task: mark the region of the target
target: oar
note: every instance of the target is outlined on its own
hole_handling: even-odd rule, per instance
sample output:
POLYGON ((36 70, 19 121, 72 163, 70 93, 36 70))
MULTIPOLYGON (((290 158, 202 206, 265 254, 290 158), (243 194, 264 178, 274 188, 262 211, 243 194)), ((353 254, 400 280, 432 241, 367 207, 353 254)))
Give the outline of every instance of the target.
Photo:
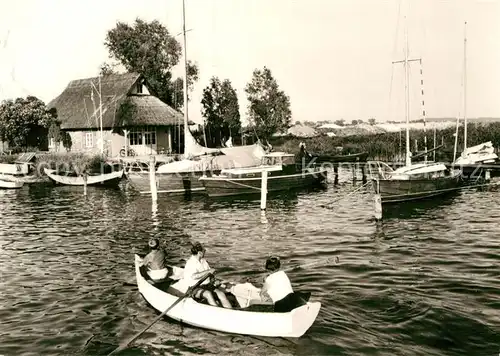
POLYGON ((212 273, 208 273, 202 278, 194 285, 187 290, 185 294, 177 299, 174 303, 158 316, 155 320, 129 340, 125 343, 122 344, 117 348, 107 355, 110 356, 125 349, 128 345, 134 341, 150 328, 153 325, 159 320, 174 307, 184 299, 190 296, 194 289, 201 285, 206 279, 212 275, 212 273))

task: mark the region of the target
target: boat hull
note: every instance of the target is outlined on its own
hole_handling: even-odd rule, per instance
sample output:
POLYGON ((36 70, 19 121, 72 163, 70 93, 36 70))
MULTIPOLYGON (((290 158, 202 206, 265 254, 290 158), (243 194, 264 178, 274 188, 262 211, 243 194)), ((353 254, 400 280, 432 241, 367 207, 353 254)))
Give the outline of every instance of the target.
POLYGON ((373 179, 372 181, 375 192, 380 194, 382 204, 391 204, 430 198, 457 191, 461 184, 460 176, 452 176, 448 177, 429 179, 399 180, 395 179, 373 179))
MULTIPOLYGON (((262 181, 260 176, 252 178, 231 178, 223 176, 214 176, 210 177, 202 177, 200 180, 205 188, 206 194, 211 197, 219 197, 245 195, 260 194, 262 181)), ((321 170, 312 170, 301 173, 285 175, 270 175, 267 180, 267 192, 277 192, 287 190, 304 188, 322 184, 326 181, 327 174, 327 170, 319 169, 321 170)))
POLYGON ((343 163, 362 162, 366 162, 368 155, 367 151, 359 153, 348 155, 313 155, 313 159, 316 164, 325 163, 343 163))
POLYGON ((460 170, 463 178, 469 180, 474 180, 486 177, 486 172, 489 172, 490 177, 500 177, 500 164, 498 163, 489 164, 485 163, 475 163, 473 164, 461 164, 463 165, 455 164, 448 164, 447 167, 454 169, 460 170))
MULTIPOLYGON (((121 171, 95 175, 88 175, 86 183, 87 186, 94 185, 117 186, 123 177, 124 171, 120 170, 121 171)), ((55 170, 48 169, 44 169, 45 173, 54 183, 58 184, 74 186, 84 186, 85 182, 84 177, 80 176, 76 176, 64 175, 57 174, 55 170)))
MULTIPOLYGON (((321 307, 321 302, 310 302, 287 313, 261 312, 247 311, 243 309, 226 309, 196 302, 191 298, 186 298, 170 310, 166 315, 173 319, 196 327, 228 333, 272 337, 300 337, 309 329, 314 322, 321 307)), ((149 304, 159 312, 163 312, 177 301, 179 297, 160 290, 146 280, 142 275, 140 271, 141 258, 135 254, 135 267, 138 290, 149 304)))
POLYGON ((20 189, 25 184, 21 181, 5 180, 1 179, 0 180, 0 189, 20 189))
MULTIPOLYGON (((199 180, 199 178, 203 176, 204 172, 200 171, 194 171, 196 172, 176 173, 155 173, 156 179, 157 193, 162 194, 176 195, 195 194, 204 194, 205 188, 199 180)), ((131 171, 127 173, 127 178, 133 187, 141 193, 147 194, 151 194, 150 181, 150 176, 149 172, 135 172, 131 171)))

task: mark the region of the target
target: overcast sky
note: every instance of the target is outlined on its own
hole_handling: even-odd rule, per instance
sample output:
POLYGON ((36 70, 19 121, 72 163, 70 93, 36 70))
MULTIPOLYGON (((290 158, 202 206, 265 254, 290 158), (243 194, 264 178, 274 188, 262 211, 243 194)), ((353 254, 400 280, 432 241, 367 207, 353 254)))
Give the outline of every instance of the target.
MULTIPOLYGON (((281 88, 291 97, 293 120, 305 120, 368 119, 373 116, 379 121, 404 119, 404 70, 402 65, 392 65, 392 60, 404 59, 404 15, 408 17, 410 56, 423 58, 424 87, 427 117, 455 117, 463 112, 461 98, 462 93, 464 22, 467 21, 467 117, 500 116, 500 0, 424 0, 412 1, 409 9, 406 1, 394 0, 186 0, 186 27, 193 30, 187 33, 188 58, 198 63, 200 74, 189 108, 191 119, 201 123, 200 104, 202 90, 213 75, 230 79, 239 94, 241 113, 245 117, 247 104, 244 89, 255 68, 269 67, 281 88)), ((47 102, 59 94, 71 80, 98 75, 98 66, 109 57, 103 44, 107 30, 113 28, 117 20, 132 23, 137 16, 146 20, 158 19, 175 35, 182 30, 182 0, 20 0, 14 1, 0 0, 0 99, 32 94, 47 102)), ((411 119, 417 119, 421 112, 419 64, 414 62, 411 66, 411 119)))

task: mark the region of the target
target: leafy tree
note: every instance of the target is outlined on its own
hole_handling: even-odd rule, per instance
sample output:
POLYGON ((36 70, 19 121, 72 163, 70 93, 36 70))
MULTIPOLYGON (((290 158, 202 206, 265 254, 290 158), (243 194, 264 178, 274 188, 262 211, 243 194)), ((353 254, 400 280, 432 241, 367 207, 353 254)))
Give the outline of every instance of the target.
MULTIPOLYGON (((183 106, 183 78, 173 79, 172 70, 180 61, 182 49, 180 44, 158 20, 147 22, 137 18, 134 24, 130 25, 122 22, 117 22, 116 27, 107 32, 105 43, 111 57, 120 62, 127 71, 140 73, 145 77, 148 88, 151 93, 167 104, 177 109, 183 106)), ((188 61, 187 75, 188 79, 188 86, 192 89, 194 82, 198 80, 198 66, 188 61)))
POLYGON ((345 120, 343 119, 339 119, 341 120, 337 120, 334 122, 336 125, 343 126, 345 125, 345 120))
POLYGON ((50 126, 48 130, 48 137, 54 139, 55 146, 57 152, 59 148, 59 144, 62 142, 64 148, 68 151, 70 150, 72 146, 72 142, 70 134, 68 132, 61 130, 60 126, 61 122, 57 120, 54 120, 50 126))
POLYGON ((267 140, 275 133, 279 132, 283 132, 290 126, 292 112, 290 106, 290 98, 286 95, 284 91, 280 90, 277 82, 268 68, 265 67, 261 70, 254 70, 251 82, 247 84, 245 90, 249 104, 249 118, 259 136, 267 140))
POLYGON ((23 148, 34 147, 42 149, 47 147, 48 128, 55 122, 57 115, 55 109, 48 109, 44 103, 39 99, 33 96, 27 97, 4 101, 0 106, 0 140, 8 142, 10 147, 23 148))
POLYGON ((370 118, 368 121, 369 124, 371 125, 375 125, 376 121, 376 119, 374 118, 370 118))
POLYGON ((105 76, 119 73, 115 70, 116 64, 110 64, 105 62, 101 64, 99 68, 99 72, 101 76, 105 76))
POLYGON ((201 115, 206 119, 206 130, 210 139, 210 146, 215 147, 219 146, 230 137, 234 137, 241 129, 241 125, 238 100, 236 90, 232 87, 231 82, 227 79, 221 82, 218 77, 212 77, 208 86, 203 91, 201 115))

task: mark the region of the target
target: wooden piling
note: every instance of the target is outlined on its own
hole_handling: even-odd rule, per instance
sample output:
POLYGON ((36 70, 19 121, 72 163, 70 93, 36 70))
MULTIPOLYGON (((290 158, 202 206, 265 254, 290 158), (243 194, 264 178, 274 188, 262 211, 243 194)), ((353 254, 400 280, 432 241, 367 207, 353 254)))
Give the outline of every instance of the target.
POLYGON ((155 203, 157 202, 157 192, 156 175, 155 158, 152 154, 150 157, 149 167, 150 187, 151 194, 152 198, 152 202, 155 203))
POLYGON ((83 173, 84 190, 84 196, 87 196, 87 177, 88 177, 86 172, 83 173))
POLYGON ((338 185, 339 181, 339 166, 338 164, 334 164, 334 185, 338 185))
POLYGON ((267 203, 267 184, 268 172, 267 170, 263 170, 261 176, 261 212, 265 212, 267 203))
POLYGON ((378 178, 376 182, 377 187, 376 194, 374 194, 374 216, 377 221, 382 219, 382 205, 381 201, 380 186, 378 178))

